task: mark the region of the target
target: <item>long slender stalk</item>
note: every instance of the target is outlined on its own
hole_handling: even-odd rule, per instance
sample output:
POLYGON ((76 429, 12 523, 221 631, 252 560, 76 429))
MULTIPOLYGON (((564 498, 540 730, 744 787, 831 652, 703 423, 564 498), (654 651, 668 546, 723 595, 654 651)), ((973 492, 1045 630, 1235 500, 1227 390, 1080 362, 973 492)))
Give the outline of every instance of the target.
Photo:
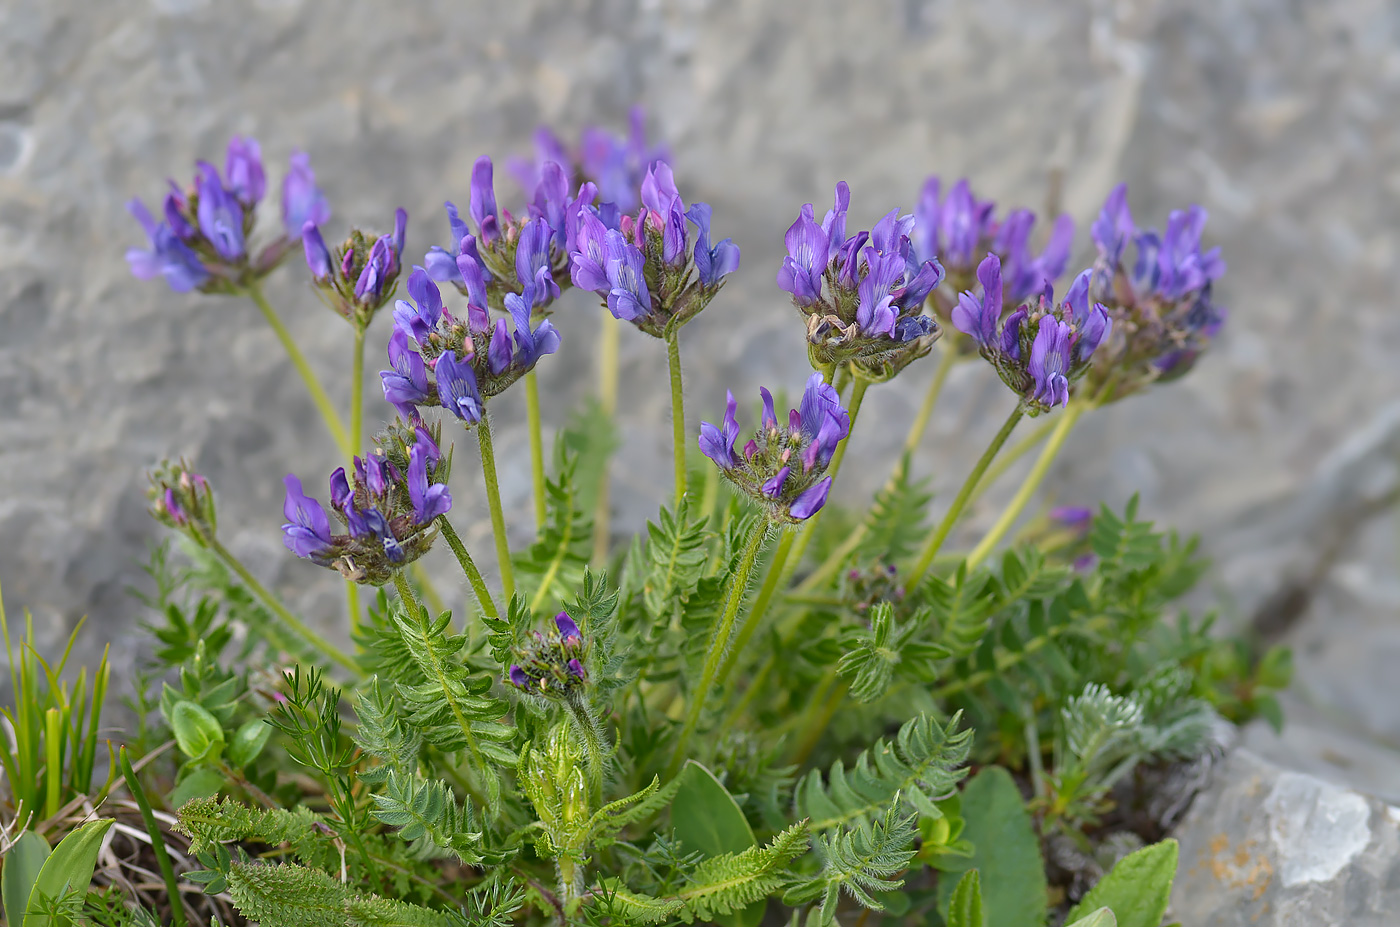
POLYGON ((1033 431, 999 455, 995 462, 988 468, 969 499, 969 505, 979 499, 1012 466, 1022 457, 1041 443, 1059 422, 1053 419, 1048 419, 1039 423, 1033 431))
POLYGON ((483 417, 476 427, 482 461, 484 479, 504 597, 507 604, 514 595, 515 587, 509 544, 500 493, 491 429, 488 417, 483 417))
POLYGON ((247 570, 245 566, 215 538, 205 538, 209 547, 227 568, 234 572, 249 590, 291 630, 329 659, 345 668, 358 677, 360 673, 359 668, 352 659, 308 626, 293 614, 247 570))
POLYGON ((393 577, 395 586, 404 605, 411 610, 416 619, 418 615, 419 605, 406 575, 403 570, 394 570, 393 577))
POLYGON ((118 754, 121 771, 129 790, 139 809, 146 831, 152 842, 152 848, 165 885, 172 912, 172 923, 181 927, 188 923, 183 906, 174 869, 150 803, 129 759, 126 747, 121 746, 118 754))
POLYGON ((981 562, 1004 536, 1022 512, 1034 493, 1043 481, 1069 434, 1079 418, 1091 405, 1088 401, 1072 403, 1064 410, 1056 427, 1028 476, 996 522, 969 555, 967 561, 969 569, 981 562))
POLYGON ((332 402, 289 332, 266 298, 257 282, 252 282, 247 286, 246 293, 260 310, 278 338, 301 377, 307 390, 343 455, 349 457, 356 450, 350 442, 344 425, 332 402))
POLYGON ((667 333, 668 363, 670 376, 674 474, 675 490, 674 497, 677 508, 686 492, 687 473, 686 462, 686 436, 682 375, 678 336, 678 330, 673 330, 667 333))
POLYGON ((749 578, 762 545, 770 530, 770 524, 765 520, 759 522, 752 531, 735 574, 731 579, 725 609, 711 639, 698 684, 690 696, 686 718, 666 773, 668 779, 674 776, 686 759, 686 748, 702 716, 705 705, 729 641, 735 619, 743 600, 749 578))
POLYGON ((539 392, 536 372, 532 368, 525 377, 527 420, 530 437, 531 464, 533 495, 537 531, 542 531, 547 517, 546 508, 545 469, 539 392))
POLYGON ((938 366, 919 410, 906 436, 904 451, 910 455, 917 450, 922 441, 933 412, 937 405, 948 376, 958 357, 956 350, 956 339, 951 333, 944 338, 938 366))
POLYGON ((1019 401, 968 476, 945 516, 927 542, 906 581, 910 589, 919 583, 962 513, 975 487, 1024 414, 1019 401))
MULTIPOLYGON (((600 344, 598 353, 599 391, 599 406, 611 422, 616 416, 620 370, 620 345, 621 323, 605 306, 601 310, 600 344)), ((591 562, 596 568, 606 565, 610 537, 610 468, 606 465, 601 468, 597 486, 594 519, 593 549, 591 562)))
POLYGON ((849 689, 849 685, 843 680, 835 679, 834 669, 827 683, 829 690, 824 700, 814 699, 812 703, 813 709, 803 727, 804 731, 791 759, 794 764, 800 765, 804 763, 821 738, 849 689))
MULTIPOLYGON (((353 452, 361 450, 363 415, 363 380, 365 331, 362 327, 356 326, 352 354, 350 398, 349 444, 353 452)), ((357 584, 347 579, 345 583, 347 602, 352 631, 359 631, 362 615, 357 584)))
MULTIPOLYGON (((837 447, 827 469, 827 475, 834 477, 838 473, 852 439, 856 422, 865 394, 872 382, 856 375, 847 405, 850 421, 849 431, 846 437, 837 447)), ((803 525, 794 551, 789 559, 786 574, 780 582, 784 586, 801 562, 814 536, 823 513, 819 511, 803 525)))
POLYGON ((439 528, 469 581, 483 611, 487 617, 495 618, 500 615, 481 574, 457 533, 444 515, 439 515, 438 520, 439 528))
POLYGON ((719 688, 724 686, 737 660, 760 625, 784 571, 796 532, 784 531, 775 550, 762 586, 749 613, 740 625, 734 645, 727 651, 715 682, 719 688))

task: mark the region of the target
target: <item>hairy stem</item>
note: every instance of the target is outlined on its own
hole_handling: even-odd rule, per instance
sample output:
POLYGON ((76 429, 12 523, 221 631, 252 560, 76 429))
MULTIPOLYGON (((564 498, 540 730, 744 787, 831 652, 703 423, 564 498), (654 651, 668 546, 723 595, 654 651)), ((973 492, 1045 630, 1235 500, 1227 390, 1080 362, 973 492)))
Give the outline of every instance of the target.
POLYGON ((349 440, 344 424, 326 392, 292 337, 273 308, 266 300, 259 283, 255 281, 247 285, 245 292, 260 310, 278 338, 301 377, 307 390, 343 455, 349 458, 356 450, 349 440))
POLYGON ((731 579, 724 612, 711 638, 699 681, 690 698, 685 721, 666 774, 668 779, 674 776, 686 759, 686 748, 700 721, 703 710, 728 644, 735 619, 742 603, 749 578, 760 550, 770 530, 770 524, 762 519, 752 531, 735 574, 731 579))
POLYGON ((534 505, 537 531, 542 531, 546 520, 545 466, 539 392, 536 372, 532 369, 525 376, 527 420, 530 437, 531 467, 534 505))
POLYGON ((1037 447, 1058 424, 1057 420, 1048 419, 1039 423, 1033 431, 1004 451, 988 469, 969 499, 969 505, 977 500, 1012 466, 1027 453, 1037 447))
POLYGON ((497 607, 481 574, 457 533, 445 516, 440 514, 438 521, 440 530, 470 583, 484 614, 488 617, 495 618, 499 616, 497 607))
POLYGON ((804 726, 804 732, 792 756, 792 763, 799 765, 804 763, 821 738, 849 689, 848 684, 843 680, 836 679, 834 669, 831 678, 827 683, 829 691, 824 701, 813 700, 813 710, 809 715, 809 719, 804 726))
POLYGON ((394 583, 402 601, 406 607, 412 610, 413 615, 417 618, 419 613, 419 605, 406 575, 403 570, 393 570, 393 577, 394 583))
MULTIPOLYGON (((620 368, 620 346, 621 322, 604 306, 601 311, 600 343, 598 352, 599 400, 601 408, 611 422, 616 416, 620 368)), ((610 539, 610 469, 606 464, 601 468, 595 500, 592 565, 599 568, 606 564, 610 539)))
POLYGON ((670 376, 675 494, 675 503, 678 508, 686 492, 687 473, 686 464, 686 434, 681 363, 677 329, 668 332, 666 340, 668 352, 668 363, 670 376))
POLYGON ((476 428, 482 462, 484 479, 504 597, 507 604, 514 595, 515 587, 507 532, 501 498, 489 417, 483 417, 476 428))
POLYGON ((970 569, 982 561, 1010 529, 1044 479, 1077 421, 1090 404, 1086 401, 1073 403, 1064 410, 1056 427, 1028 476, 1001 514, 997 521, 968 556, 967 562, 970 569))
POLYGON ((716 685, 722 688, 739 657, 760 625, 785 569, 786 563, 795 538, 795 531, 784 531, 775 550, 762 586, 754 603, 746 618, 741 624, 733 647, 728 649, 716 680, 716 685))
POLYGON ((964 510, 975 487, 1024 414, 1021 404, 1018 402, 963 484, 947 513, 927 541, 906 582, 908 588, 912 588, 920 582, 949 534, 964 510))
POLYGON ((280 619, 282 623, 323 655, 348 670, 357 677, 361 674, 359 668, 352 659, 329 642, 294 615, 246 569, 242 563, 215 538, 204 538, 209 547, 221 561, 239 578, 252 594, 280 619))
MULTIPOLYGON (((353 453, 361 450, 363 415, 363 379, 365 332, 362 327, 356 326, 352 354, 350 398, 349 443, 353 453)), ((359 631, 362 615, 357 584, 347 579, 345 583, 347 603, 352 632, 359 631)))

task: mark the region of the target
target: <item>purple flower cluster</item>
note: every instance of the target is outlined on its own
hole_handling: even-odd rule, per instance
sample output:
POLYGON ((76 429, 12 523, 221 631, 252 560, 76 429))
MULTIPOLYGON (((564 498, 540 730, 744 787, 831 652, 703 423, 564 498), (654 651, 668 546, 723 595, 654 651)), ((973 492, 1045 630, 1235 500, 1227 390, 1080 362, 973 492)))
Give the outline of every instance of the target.
POLYGON ((139 199, 130 200, 128 209, 146 231, 150 250, 130 249, 126 255, 133 274, 142 280, 162 276, 175 291, 235 292, 249 279, 266 275, 282 260, 308 220, 320 225, 329 217, 330 209, 316 182, 306 154, 294 153, 282 187, 282 216, 285 233, 252 258, 248 238, 254 227, 256 209, 266 193, 266 177, 258 143, 254 139, 236 136, 229 141, 223 174, 210 162, 199 160, 195 182, 185 190, 172 182, 163 203, 161 220, 157 220, 139 199))
POLYGON ((607 202, 598 207, 583 206, 578 213, 577 227, 570 240, 571 275, 574 285, 598 294, 615 317, 659 338, 693 318, 715 296, 727 276, 739 268, 740 252, 730 238, 713 244, 710 239, 711 207, 705 203, 695 203, 687 209, 668 164, 658 161, 649 167, 641 185, 641 207, 635 218, 607 202))
POLYGON ((1226 312, 1212 300, 1212 285, 1226 270, 1218 248, 1203 252, 1201 240, 1208 213, 1198 205, 1170 212, 1165 233, 1136 227, 1128 206, 1126 185, 1121 184, 1112 191, 1090 233, 1098 249, 1093 286, 1094 297, 1105 304, 1117 323, 1117 335, 1094 375, 1116 376, 1116 396, 1126 395, 1158 379, 1174 379, 1189 370, 1221 328, 1226 312), (1137 252, 1131 269, 1126 265, 1127 247, 1131 243, 1137 252))
POLYGON ((396 211, 394 233, 374 237, 354 228, 344 243, 332 250, 328 249, 317 225, 309 220, 303 224, 302 238, 306 259, 318 294, 331 309, 363 331, 379 309, 393 297, 400 272, 406 231, 407 213, 401 208, 396 211))
POLYGON ((406 418, 416 418, 418 406, 441 405, 469 427, 483 420, 486 398, 497 395, 533 368, 540 358, 558 350, 560 337, 548 319, 531 328, 532 287, 505 296, 505 307, 513 321, 513 333, 504 318, 492 322, 487 307, 486 282, 480 265, 467 256, 458 256, 468 298, 465 321, 455 318, 444 306, 440 290, 423 268, 415 267, 407 282, 411 301, 398 300, 394 312, 395 326, 387 348, 392 369, 380 373, 386 398, 406 418))
POLYGON ((741 430, 735 416, 737 404, 732 392, 727 395, 726 414, 720 427, 702 421, 699 439, 700 450, 718 466, 725 477, 764 506, 774 523, 792 523, 804 521, 817 513, 825 504, 833 478, 824 475, 837 447, 850 431, 850 415, 841 405, 838 393, 815 372, 807 382, 799 408, 790 411, 786 425, 779 424, 772 396, 766 388, 759 389, 763 404, 760 428, 739 454, 734 449, 741 430))
POLYGON ((582 184, 573 195, 565 168, 553 161, 544 164, 523 218, 497 207, 491 158, 481 157, 473 168, 469 214, 477 230, 473 233, 452 202, 445 203, 455 252, 433 247, 425 257, 425 269, 434 280, 453 283, 468 296, 469 274, 481 278, 494 308, 501 308, 506 294, 529 295, 532 311, 545 312, 568 284, 567 269, 580 211, 597 197, 593 183, 582 184), (478 271, 464 270, 463 261, 475 264, 478 271))
POLYGON ((789 293, 807 319, 809 352, 815 367, 856 363, 868 379, 886 379, 929 350, 941 332, 934 318, 921 314, 924 302, 945 276, 938 259, 918 256, 911 236, 915 227, 915 216, 900 216, 897 208, 883 217, 871 230, 845 235, 850 198, 848 184, 841 182, 836 185, 835 203, 818 224, 811 204, 805 204, 785 235, 787 254, 776 277, 780 287, 789 293))
POLYGON ((671 164, 670 153, 664 145, 649 145, 646 138, 644 111, 636 106, 629 113, 629 133, 625 138, 598 127, 584 128, 579 146, 571 150, 550 128, 542 127, 535 132, 535 157, 533 161, 513 157, 506 166, 523 189, 529 191, 537 188, 549 164, 560 165, 571 185, 576 177, 596 185, 599 203, 615 205, 620 213, 632 212, 640 205, 639 191, 645 174, 656 162, 671 164))
MULTIPOLYGON (((925 182, 915 214, 915 224, 911 236, 919 259, 939 259, 947 270, 954 293, 975 287, 974 273, 985 253, 996 254, 1001 261, 1005 309, 1013 309, 1048 284, 1057 281, 1067 266, 1075 230, 1074 221, 1066 214, 1056 219, 1043 249, 1037 256, 1031 254, 1030 241, 1037 217, 1030 209, 1013 209, 1003 218, 996 217, 994 201, 976 199, 965 178, 954 184, 945 197, 941 197, 941 180, 933 175, 925 182)), ((951 301, 939 307, 950 320, 951 301)))
POLYGON ((206 478, 190 469, 184 461, 173 463, 166 461, 150 475, 151 486, 147 494, 151 502, 150 513, 158 521, 167 527, 182 531, 203 547, 216 531, 216 515, 212 490, 206 478))
POLYGON ((559 697, 582 686, 587 678, 583 660, 586 656, 586 643, 577 625, 567 613, 561 611, 555 617, 556 635, 546 636, 537 632, 532 633, 532 641, 518 652, 519 662, 509 666, 507 677, 509 682, 523 691, 547 697, 559 697))
POLYGON ((1085 270, 1075 279, 1062 303, 1055 304, 1052 284, 1047 281, 1037 299, 1024 305, 1002 320, 1004 286, 1000 258, 989 253, 978 266, 977 273, 982 292, 964 291, 952 313, 953 324, 974 340, 983 356, 995 367, 1005 383, 1020 396, 1028 414, 1034 415, 1068 403, 1070 385, 1087 371, 1090 358, 1112 330, 1112 321, 1102 304, 1090 305, 1089 292, 1093 271, 1085 270))
POLYGON ((381 585, 391 579, 394 572, 422 556, 430 547, 436 533, 430 529, 435 519, 450 510, 451 498, 446 484, 447 469, 433 435, 420 424, 391 428, 373 453, 354 458, 353 482, 340 467, 330 477, 331 508, 348 533, 334 534, 326 512, 318 501, 304 494, 300 480, 290 473, 285 479, 284 543, 295 555, 336 570, 354 582, 381 585))

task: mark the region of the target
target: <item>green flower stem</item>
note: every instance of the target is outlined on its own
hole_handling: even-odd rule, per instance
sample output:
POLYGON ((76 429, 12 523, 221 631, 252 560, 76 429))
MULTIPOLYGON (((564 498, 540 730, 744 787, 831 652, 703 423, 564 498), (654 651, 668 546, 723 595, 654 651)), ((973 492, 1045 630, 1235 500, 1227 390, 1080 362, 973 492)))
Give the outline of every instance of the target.
POLYGON ((668 352, 668 363, 670 375, 675 493, 675 504, 678 508, 686 492, 687 473, 686 460, 686 437, 681 361, 678 338, 679 332, 677 328, 668 332, 666 340, 668 352))
MULTIPOLYGON (((363 414, 363 378, 365 335, 365 329, 356 325, 352 355, 350 401, 349 444, 353 452, 358 453, 361 449, 363 414)), ((352 632, 360 629, 362 615, 357 584, 347 579, 345 583, 348 609, 352 632)))
POLYGON ((130 792, 138 807, 164 882, 171 907, 172 923, 178 927, 185 927, 188 923, 182 901, 176 876, 168 852, 148 798, 131 764, 126 746, 119 748, 119 762, 121 771, 130 792))
POLYGON ((1028 476, 1006 507, 997 521, 968 556, 967 562, 970 569, 982 561, 1010 529, 1044 479, 1063 446, 1066 439, 1079 418, 1091 405, 1090 401, 1072 402, 1062 413, 1059 421, 1028 476))
POLYGON ((525 376, 527 420, 530 438, 532 483, 537 532, 542 530, 546 520, 545 466, 544 461, 542 428, 538 382, 535 370, 531 369, 525 376))
POLYGON ((472 587, 485 616, 493 618, 499 617, 499 613, 479 570, 453 527, 444 515, 440 515, 437 520, 440 529, 472 587))
POLYGON ((716 680, 716 686, 723 688, 737 660, 760 625, 778 585, 780 579, 785 570, 786 563, 796 535, 795 531, 784 531, 776 547, 763 584, 753 605, 747 616, 740 625, 734 646, 728 649, 716 680))
POLYGON ((697 687, 691 694, 685 721, 666 772, 666 779, 674 777, 687 757, 686 750, 702 716, 704 707, 727 647, 735 619, 742 603, 749 579, 759 552, 770 530, 770 524, 762 519, 752 531, 735 574, 730 581, 729 592, 724 612, 711 639, 697 687))
POLYGON ((514 595, 515 587, 507 532, 501 498, 489 417, 483 417, 476 427, 482 462, 484 479, 504 597, 507 604, 514 595))
MULTIPOLYGON (((847 403, 847 408, 850 418, 850 425, 847 437, 837 446, 826 472, 833 480, 839 471, 846 452, 852 440, 857 418, 866 392, 872 382, 855 375, 851 394, 847 403)), ((789 560, 786 574, 781 580, 781 585, 786 586, 792 574, 801 563, 808 547, 814 537, 823 512, 819 511, 802 526, 800 536, 796 542, 796 548, 789 560)))
MULTIPOLYGON (((604 306, 601 310, 601 326, 599 336, 598 364, 599 382, 598 387, 600 407, 610 421, 616 417, 620 369, 621 322, 604 306)), ((606 564, 610 539, 610 468, 604 465, 599 475, 595 501, 592 565, 599 569, 606 564)))
POLYGON ((791 758, 794 764, 801 765, 820 741, 832 718, 849 690, 849 685, 836 677, 834 668, 823 684, 828 690, 825 700, 814 698, 812 702, 813 711, 809 715, 809 719, 804 725, 804 732, 791 758))
POLYGON ((258 307, 278 338, 301 377, 306 388, 343 455, 349 457, 355 452, 339 414, 289 332, 266 299, 259 284, 255 281, 247 285, 245 292, 258 307))
POLYGON ((964 510, 975 487, 1024 414, 1022 405, 1018 402, 965 481, 947 513, 927 542, 906 581, 907 588, 912 588, 920 582, 949 534, 964 510))
POLYGON ((204 538, 207 544, 224 565, 234 572, 249 590, 291 630, 329 659, 348 670, 357 678, 360 674, 359 668, 351 658, 309 627, 293 614, 247 570, 245 566, 215 538, 204 538))
POLYGON ((418 615, 419 605, 404 570, 399 569, 393 571, 394 584, 404 605, 411 610, 416 619, 418 615))
POLYGON ((969 505, 978 499, 1012 466, 1022 457, 1041 443, 1059 422, 1053 419, 1048 419, 1039 423, 1033 431, 1001 454, 982 477, 969 500, 969 505))

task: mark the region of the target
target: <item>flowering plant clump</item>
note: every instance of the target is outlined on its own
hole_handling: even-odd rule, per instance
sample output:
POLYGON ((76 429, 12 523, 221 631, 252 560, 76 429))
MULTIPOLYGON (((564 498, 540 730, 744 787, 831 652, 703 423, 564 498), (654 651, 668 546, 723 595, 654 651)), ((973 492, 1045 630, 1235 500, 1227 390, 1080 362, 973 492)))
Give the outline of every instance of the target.
MULTIPOLYGON (((294 473, 285 476, 282 539, 290 553, 345 579, 344 624, 302 617, 221 542, 212 483, 182 460, 152 471, 150 513, 188 543, 153 549, 149 604, 154 663, 130 683, 136 721, 103 789, 92 776, 107 664, 69 690, 24 653, 6 772, 4 907, 28 923, 281 925, 788 924, 1104 925, 1160 923, 1176 865, 1176 843, 1163 839, 1232 721, 1279 715, 1273 693, 1289 682, 1288 653, 1216 638, 1174 603, 1203 572, 1193 544, 1157 532, 1136 513, 1036 497, 1045 476, 1082 415, 1191 370, 1224 320, 1211 292, 1225 270, 1217 250, 1203 250, 1204 210, 1172 212, 1163 235, 1136 226, 1119 186, 1090 232, 1099 257, 1064 283, 1075 225, 1008 210, 931 177, 912 213, 891 208, 869 229, 847 234, 851 189, 842 182, 821 222, 811 204, 800 207, 775 277, 803 318, 790 332, 814 368, 789 414, 763 386, 746 441, 734 392, 695 429, 686 421, 680 329, 704 316, 739 263, 738 244, 713 238, 711 207, 683 200, 666 149, 648 143, 637 112, 626 138, 590 127, 575 147, 541 129, 533 158, 506 161, 525 194, 515 214, 499 206, 491 158, 475 161, 466 219, 448 202, 450 243, 411 253, 403 209, 388 234, 352 230, 340 246, 326 245, 327 204, 300 153, 283 188, 283 235, 257 252, 247 244, 266 185, 256 142, 234 138, 223 171, 201 161, 195 187, 168 194, 162 221, 133 204, 151 246, 128 255, 137 278, 164 277, 175 290, 249 296, 282 342, 344 459, 321 502, 294 473), (623 322, 666 342, 675 493, 639 533, 614 528, 609 477, 619 411, 617 336, 623 322), (1008 386, 1002 425, 953 496, 936 502, 914 474, 928 468, 925 433, 949 368, 979 359, 1008 386), (350 326, 354 372, 345 420, 259 287, 300 239, 310 288, 350 326), (835 503, 847 469, 872 465, 861 405, 937 348, 937 367, 899 458, 871 505, 847 512, 835 503), (547 466, 536 367, 566 348, 547 315, 580 312, 571 287, 598 298, 597 395, 575 408, 547 466), (530 461, 498 460, 492 427, 507 413, 492 399, 522 382, 530 461), (963 518, 1018 457, 1033 452, 1036 461, 987 531, 972 533, 963 518), (499 474, 507 466, 530 472, 534 541, 514 546, 499 474), (361 448, 366 342, 384 351, 382 432, 361 448), (491 521, 458 534, 464 500, 480 492, 491 521), (451 556, 467 585, 445 587, 423 564, 451 556), (466 461, 443 429, 455 421, 476 441, 466 461), (1045 423, 1014 445, 1008 439, 1027 416, 1045 423), (479 568, 476 539, 490 533, 493 556, 479 568)), ((315 583, 317 574, 288 557, 282 589, 315 583)))

